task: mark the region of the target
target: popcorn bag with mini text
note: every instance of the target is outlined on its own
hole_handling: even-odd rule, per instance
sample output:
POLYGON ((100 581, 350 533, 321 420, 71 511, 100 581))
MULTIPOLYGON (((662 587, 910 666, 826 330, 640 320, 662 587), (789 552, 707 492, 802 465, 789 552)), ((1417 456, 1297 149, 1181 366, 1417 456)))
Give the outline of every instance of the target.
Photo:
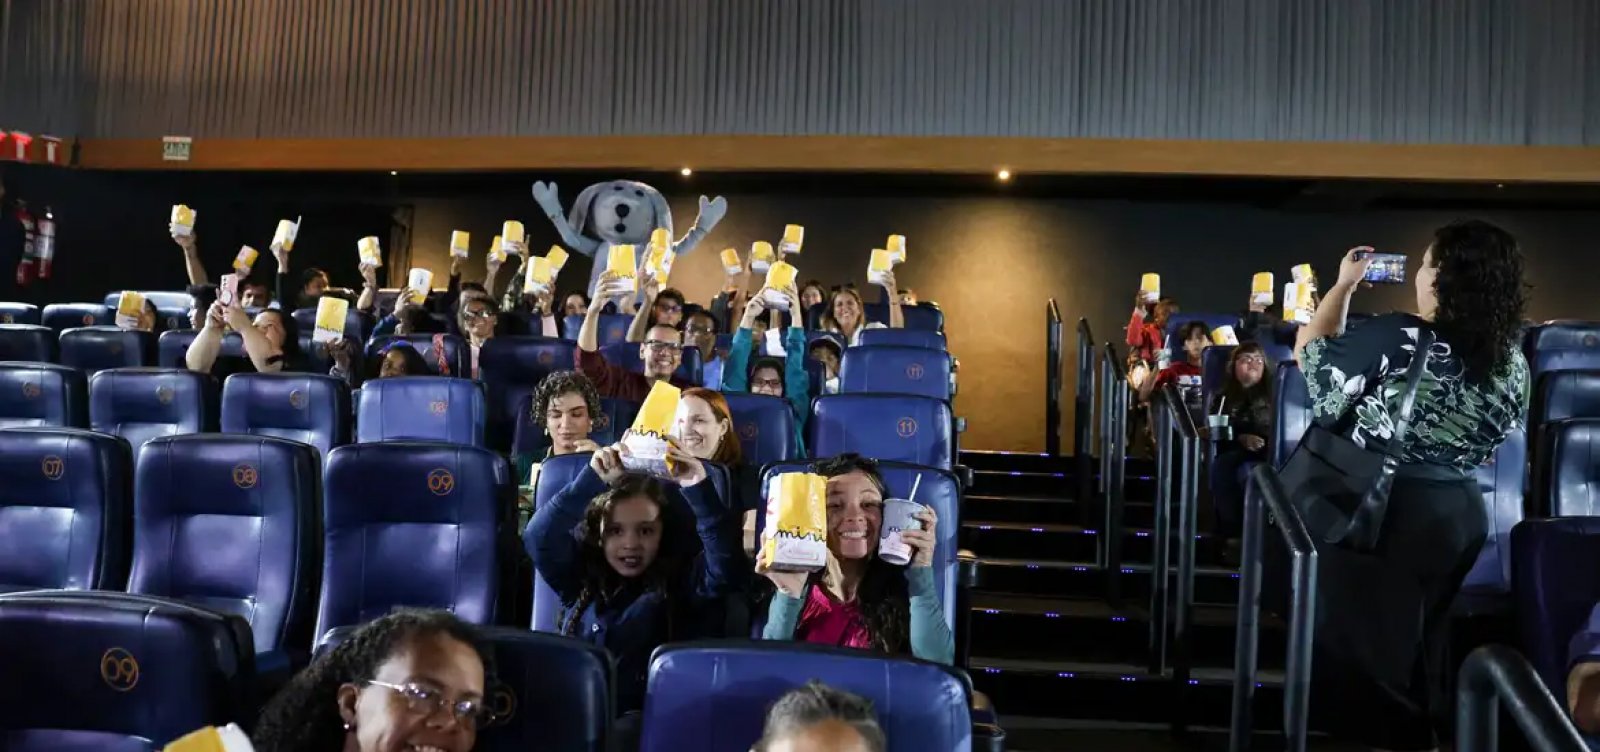
POLYGON ((454 258, 466 259, 469 255, 470 243, 470 232, 456 230, 452 231, 450 245, 450 255, 454 258))
POLYGON ((742 271, 742 262, 736 249, 732 248, 726 248, 721 253, 721 260, 725 273, 730 276, 739 275, 742 271))
POLYGON ((281 219, 276 228, 273 238, 272 245, 281 248, 286 251, 292 251, 298 234, 300 220, 281 219))
POLYGON ((248 737, 235 723, 220 727, 206 727, 190 733, 172 742, 165 747, 163 752, 253 752, 254 748, 248 737))
POLYGON ((623 466, 630 472, 647 474, 663 480, 673 480, 673 465, 666 453, 673 442, 671 432, 682 390, 664 381, 658 381, 653 385, 629 431, 623 437, 622 444, 627 451, 622 454, 623 466))
POLYGON ((629 293, 637 291, 637 260, 634 244, 611 245, 608 258, 607 271, 616 277, 616 281, 622 286, 622 290, 629 293))
POLYGON ((1272 272, 1259 272, 1253 276, 1252 281, 1251 304, 1259 306, 1269 306, 1273 303, 1274 289, 1274 276, 1272 272))
POLYGON ((192 235, 197 221, 197 212, 183 204, 173 206, 171 214, 170 230, 172 235, 176 237, 187 237, 192 235))
POLYGON ((1146 273, 1141 276, 1140 293, 1143 300, 1147 303, 1154 303, 1158 301, 1160 297, 1161 285, 1160 275, 1156 273, 1146 273))
POLYGON ((765 523, 760 535, 758 558, 764 568, 775 571, 817 571, 826 566, 828 553, 826 535, 826 479, 819 475, 808 473, 783 473, 773 477, 767 487, 765 523))
POLYGON ((874 249, 870 256, 867 277, 870 284, 877 285, 884 285, 887 281, 887 276, 891 271, 894 264, 890 252, 884 249, 874 249))
POLYGON ((769 308, 787 312, 790 305, 789 299, 784 291, 795 285, 798 274, 795 267, 785 261, 778 261, 772 265, 767 275, 763 297, 769 308))
POLYGON ((784 255, 799 254, 803 246, 804 234, 804 226, 796 225, 786 225, 783 237, 779 246, 779 252, 784 255))
POLYGON ((906 239, 904 235, 892 235, 887 238, 885 249, 890 253, 893 264, 897 265, 906 261, 906 239))
POLYGON ((765 241, 757 241, 752 244, 750 254, 751 268, 752 272, 766 273, 777 259, 771 244, 765 241))
POLYGON ((115 323, 118 327, 127 328, 133 328, 137 326, 144 311, 145 298, 141 293, 130 291, 124 291, 119 296, 115 318, 115 323))
POLYGON ((374 236, 361 238, 358 242, 358 249, 359 261, 361 265, 377 268, 382 266, 382 252, 378 238, 374 236))
POLYGON ((319 298, 316 311, 315 324, 312 340, 317 343, 333 342, 343 337, 349 306, 348 299, 326 295, 319 298))

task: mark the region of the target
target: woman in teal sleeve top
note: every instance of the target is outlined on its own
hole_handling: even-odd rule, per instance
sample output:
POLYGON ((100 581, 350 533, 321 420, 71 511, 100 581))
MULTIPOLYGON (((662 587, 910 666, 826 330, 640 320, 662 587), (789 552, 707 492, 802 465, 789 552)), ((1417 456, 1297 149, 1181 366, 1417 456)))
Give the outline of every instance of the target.
POLYGON ((892 565, 877 556, 885 487, 875 461, 850 453, 819 463, 812 471, 827 478, 827 520, 828 568, 818 573, 769 571, 758 565, 758 570, 777 588, 769 604, 762 639, 800 641, 900 654, 908 652, 917 658, 949 664, 954 661, 954 642, 935 583, 933 572, 937 519, 931 507, 917 514, 923 529, 902 531, 902 540, 914 550, 909 566, 892 565))
MULTIPOLYGON (((723 374, 722 390, 728 392, 747 392, 788 398, 794 415, 795 444, 800 456, 805 456, 803 433, 809 416, 809 377, 805 368, 806 337, 804 329, 798 326, 790 326, 784 333, 784 350, 786 354, 779 371, 780 360, 773 358, 758 359, 754 368, 749 367, 753 345, 753 326, 768 306, 764 294, 773 288, 764 288, 747 303, 742 322, 732 341, 723 374)), ((790 311, 800 311, 798 293, 791 287, 780 292, 789 299, 790 311)))

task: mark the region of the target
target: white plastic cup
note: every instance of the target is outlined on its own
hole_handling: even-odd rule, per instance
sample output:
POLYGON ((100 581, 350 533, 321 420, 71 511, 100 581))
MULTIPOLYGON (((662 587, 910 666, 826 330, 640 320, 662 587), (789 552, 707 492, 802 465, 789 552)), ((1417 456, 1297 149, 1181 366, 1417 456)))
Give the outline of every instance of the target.
POLYGON ((889 499, 884 501, 879 548, 879 557, 885 561, 897 565, 905 565, 910 562, 913 552, 912 547, 901 539, 902 530, 921 530, 921 521, 914 516, 924 510, 923 505, 908 500, 898 499, 889 499))

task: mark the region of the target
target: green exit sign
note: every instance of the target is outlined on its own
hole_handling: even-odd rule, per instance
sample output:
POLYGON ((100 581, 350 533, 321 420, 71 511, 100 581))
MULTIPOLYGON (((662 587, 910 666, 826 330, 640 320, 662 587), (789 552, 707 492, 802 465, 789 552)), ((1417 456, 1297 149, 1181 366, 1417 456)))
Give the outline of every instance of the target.
POLYGON ((192 137, 174 137, 163 137, 163 161, 190 161, 192 148, 192 137))

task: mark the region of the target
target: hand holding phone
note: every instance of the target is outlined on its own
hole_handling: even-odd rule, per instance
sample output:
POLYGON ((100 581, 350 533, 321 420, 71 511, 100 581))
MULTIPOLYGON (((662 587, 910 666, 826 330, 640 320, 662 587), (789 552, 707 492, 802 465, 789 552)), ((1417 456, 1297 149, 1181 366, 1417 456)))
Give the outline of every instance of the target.
POLYGON ((1370 261, 1363 277, 1364 282, 1375 284, 1402 284, 1406 282, 1406 256, 1401 254, 1381 253, 1370 251, 1359 252, 1358 257, 1370 261))

